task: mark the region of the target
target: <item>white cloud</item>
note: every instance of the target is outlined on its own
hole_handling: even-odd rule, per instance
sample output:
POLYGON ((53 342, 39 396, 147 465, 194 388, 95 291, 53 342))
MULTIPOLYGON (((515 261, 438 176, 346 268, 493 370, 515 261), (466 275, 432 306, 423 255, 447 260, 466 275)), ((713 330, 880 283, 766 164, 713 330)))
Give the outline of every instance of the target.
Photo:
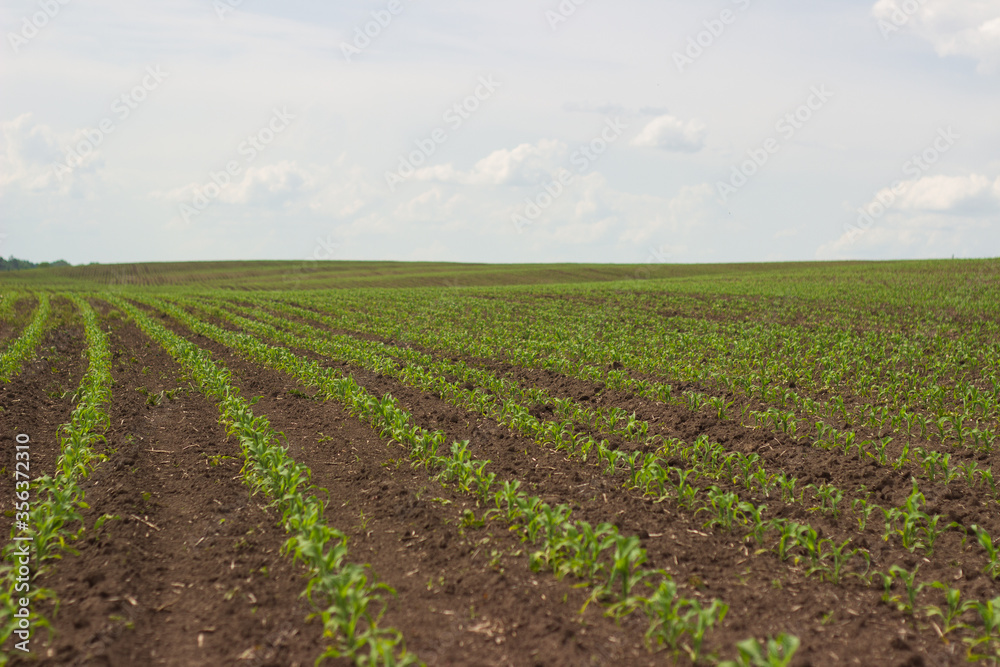
POLYGON ((888 187, 881 190, 863 208, 869 211, 879 211, 886 207, 900 211, 949 213, 961 214, 966 213, 973 214, 996 211, 1000 208, 1000 177, 995 182, 984 174, 972 174, 952 176, 944 175, 929 176, 914 180, 902 181, 895 186, 895 190, 888 187))
POLYGON ((636 137, 632 140, 631 145, 639 147, 651 147, 669 151, 694 153, 700 151, 704 146, 706 130, 704 123, 696 119, 691 120, 686 123, 671 115, 662 115, 650 121, 636 137))
POLYGON ((283 202, 314 190, 318 181, 308 170, 301 167, 293 161, 283 160, 273 164, 248 167, 241 180, 222 190, 219 200, 233 204, 271 204, 283 202))
POLYGON ((939 56, 967 56, 979 61, 981 71, 994 71, 1000 66, 1000 0, 908 0, 877 0, 871 12, 881 23, 883 34, 891 35, 896 27, 910 31, 931 44, 939 56))
POLYGON ((897 258, 921 258, 940 257, 954 254, 958 256, 983 256, 984 249, 983 240, 992 232, 995 237, 995 223, 988 218, 976 218, 930 213, 909 214, 904 212, 892 212, 877 220, 871 228, 859 234, 844 233, 834 241, 821 245, 816 252, 815 259, 826 260, 870 258, 892 259, 897 258))
MULTIPOLYGON (((603 247, 606 252, 614 249, 635 262, 646 261, 646 253, 638 250, 654 246, 680 248, 699 247, 698 239, 719 229, 721 209, 716 205, 714 189, 708 184, 683 186, 672 196, 638 194, 617 189, 598 171, 576 179, 556 201, 517 236, 533 248, 581 249, 575 252, 590 252, 594 246, 603 247)), ((510 214, 524 202, 510 195, 505 206, 497 205, 502 223, 510 230, 510 214)))
POLYGON ((435 184, 425 191, 398 206, 394 211, 394 215, 400 218, 415 221, 436 221, 441 222, 454 217, 462 202, 462 197, 457 194, 449 196, 440 185, 435 184))
POLYGON ((880 190, 874 199, 862 207, 868 214, 868 221, 856 210, 852 215, 857 216, 857 224, 847 223, 839 238, 818 247, 816 259, 835 259, 869 257, 926 257, 954 254, 973 256, 983 251, 982 241, 984 230, 997 230, 996 218, 1000 208, 1000 178, 994 179, 981 174, 971 173, 964 175, 936 175, 898 183, 894 192, 890 187, 880 190))
POLYGON ((971 207, 980 208, 986 207, 995 208, 1000 204, 994 192, 994 184, 988 177, 978 174, 971 174, 966 176, 951 176, 939 175, 922 178, 915 182, 910 182, 899 204, 900 208, 907 210, 937 211, 941 212, 957 211, 971 207))
MULTIPOLYGON (((346 218, 356 213, 366 204, 379 196, 371 182, 359 167, 344 168, 344 155, 333 165, 313 165, 303 166, 292 160, 281 160, 274 163, 249 167, 228 184, 218 189, 218 193, 211 201, 240 207, 249 212, 273 209, 306 211, 336 218, 346 218)), ((150 199, 175 205, 184 204, 191 205, 198 193, 212 193, 211 180, 207 179, 201 182, 191 182, 174 189, 147 193, 150 199)))
POLYGON ((637 109, 624 106, 620 104, 608 102, 598 102, 586 101, 584 102, 568 102, 563 105, 563 110, 572 113, 593 113, 608 116, 632 115, 636 114, 650 116, 660 116, 668 113, 667 107, 653 106, 643 106, 637 109))
MULTIPOLYGON (((670 247, 676 261, 759 261, 777 246, 790 260, 807 257, 855 218, 838 207, 846 192, 865 192, 891 178, 910 178, 894 168, 932 128, 948 122, 962 133, 962 145, 932 172, 950 176, 918 181, 849 252, 906 249, 926 255, 930 234, 941 234, 942 255, 953 238, 936 226, 958 229, 986 255, 1000 250, 1000 234, 975 226, 989 219, 1000 230, 996 110, 1000 91, 955 72, 981 61, 964 57, 927 68, 933 49, 987 60, 993 52, 997 2, 913 0, 920 9, 885 46, 870 14, 875 3, 823 3, 796 13, 762 2, 755 26, 731 30, 710 49, 695 78, 671 76, 662 66, 706 18, 698 3, 596 4, 552 34, 535 2, 465 3, 457 14, 437 0, 407 9, 349 64, 338 46, 371 19, 370 10, 341 3, 311 3, 307 11, 276 0, 246 1, 220 21, 209 1, 182 0, 145 9, 128 3, 97 0, 82 11, 67 8, 0 71, 0 229, 16 255, 78 262, 311 256, 317 238, 335 238, 343 258, 404 259, 416 252, 442 259, 477 261, 645 261, 648 248, 670 247), (800 103, 801 87, 825 82, 839 93, 830 117, 797 135, 724 210, 702 184, 728 177, 733 159, 774 134, 777 115, 800 103), (257 157, 179 235, 168 224, 184 201, 234 158, 247 133, 258 131, 275 106, 296 115, 293 126, 257 157), (443 111, 473 91, 479 76, 492 74, 509 83, 448 134, 448 140, 403 186, 390 193, 383 176, 435 126, 444 126, 443 111), (51 168, 111 111, 109 104, 142 80, 144 68, 161 65, 168 81, 60 183, 51 168), (573 171, 573 183, 520 235, 511 224, 511 215, 537 198, 561 167, 573 171), (608 114, 631 126, 583 175, 570 155, 586 146, 608 114), (886 245, 865 245, 884 236, 886 245)), ((7 3, 0 14, 16 32, 26 8, 7 3)))
POLYGON ((60 146, 71 142, 71 138, 58 136, 49 126, 33 122, 31 113, 24 113, 10 121, 0 124, 0 192, 5 193, 15 188, 30 192, 49 190, 67 193, 72 182, 72 175, 78 170, 82 172, 92 171, 99 160, 97 151, 89 153, 75 169, 64 173, 62 179, 58 177, 54 168, 57 162, 65 162, 60 146))
POLYGON ((499 149, 475 163, 470 171, 459 171, 451 163, 417 170, 413 176, 418 180, 425 180, 455 183, 466 185, 535 185, 549 179, 562 162, 567 150, 566 145, 556 140, 543 139, 536 144, 523 143, 512 149, 499 149))

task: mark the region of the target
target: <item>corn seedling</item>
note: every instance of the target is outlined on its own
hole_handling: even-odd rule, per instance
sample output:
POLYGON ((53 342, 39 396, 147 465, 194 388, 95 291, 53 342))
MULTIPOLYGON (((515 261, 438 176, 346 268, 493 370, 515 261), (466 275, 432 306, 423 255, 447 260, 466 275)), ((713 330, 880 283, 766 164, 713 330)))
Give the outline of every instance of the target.
POLYGON ((969 660, 987 659, 999 657, 997 646, 1000 642, 1000 597, 984 602, 976 601, 972 603, 972 608, 977 614, 983 626, 978 637, 964 639, 969 645, 969 660), (987 653, 977 653, 973 651, 980 650, 984 647, 987 653))
POLYGON ((987 564, 983 571, 988 574, 991 578, 996 579, 1000 576, 1000 548, 993 540, 987 531, 977 525, 972 525, 971 530, 975 533, 977 541, 986 553, 988 560, 987 564))
POLYGON ((946 605, 945 609, 931 604, 925 607, 925 612, 928 617, 938 616, 942 621, 942 636, 955 630, 968 627, 959 620, 965 612, 975 607, 975 603, 970 601, 961 602, 961 593, 959 589, 951 588, 941 582, 936 581, 929 584, 934 588, 944 591, 946 605))
POLYGON ((894 598, 900 611, 912 615, 916 607, 916 596, 929 584, 916 582, 916 576, 919 565, 911 572, 897 565, 892 565, 889 570, 890 576, 902 582, 905 590, 906 596, 905 600, 899 597, 894 598))
POLYGON ((738 497, 734 492, 722 492, 717 486, 711 486, 708 492, 708 506, 699 509, 695 513, 706 512, 715 514, 703 526, 707 528, 717 526, 728 531, 732 526, 734 521, 740 516, 738 497))
POLYGON ((719 663, 718 667, 789 667, 795 654, 800 646, 800 640, 795 636, 782 633, 773 638, 768 638, 764 643, 752 638, 737 643, 738 658, 734 661, 724 661, 719 663))

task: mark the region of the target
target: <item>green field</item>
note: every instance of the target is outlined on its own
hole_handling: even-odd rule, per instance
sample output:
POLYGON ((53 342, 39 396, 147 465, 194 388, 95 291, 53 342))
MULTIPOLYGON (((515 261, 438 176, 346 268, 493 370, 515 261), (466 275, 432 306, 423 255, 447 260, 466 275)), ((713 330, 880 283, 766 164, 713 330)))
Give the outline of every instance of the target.
POLYGON ((0 273, 0 285, 12 288, 67 289, 102 289, 127 287, 180 286, 231 289, 320 289, 362 287, 406 287, 475 286, 596 282, 621 280, 672 279, 706 277, 728 278, 770 275, 789 277, 835 275, 854 276, 858 270, 867 275, 884 274, 886 270, 903 275, 948 271, 949 266, 963 266, 968 272, 990 271, 991 260, 948 262, 934 260, 890 263, 868 262, 717 264, 674 265, 666 264, 615 265, 611 264, 537 264, 503 265, 419 262, 290 261, 185 262, 133 264, 95 264, 0 273))
MULTIPOLYGON (((706 265, 519 265, 251 262, 109 265, 36 269, 0 274, 5 478, 0 485, 1 530, 34 537, 30 609, 36 653, 136 663, 173 649, 189 664, 290 663, 340 657, 356 664, 697 664, 701 665, 996 664, 1000 653, 1000 260, 706 265), (15 510, 16 434, 31 432, 31 508, 15 510), (175 620, 198 618, 197 642, 175 620)), ((6 568, 1 623, 6 654, 18 662, 17 569, 6 568)))

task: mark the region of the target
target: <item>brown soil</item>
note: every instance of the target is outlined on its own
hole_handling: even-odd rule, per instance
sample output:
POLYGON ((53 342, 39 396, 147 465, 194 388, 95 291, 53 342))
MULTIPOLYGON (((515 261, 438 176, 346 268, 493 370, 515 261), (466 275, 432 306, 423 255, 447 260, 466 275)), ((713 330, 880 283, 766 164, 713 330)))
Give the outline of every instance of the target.
MULTIPOLYGON (((735 642, 750 636, 766 636, 785 631, 798 635, 804 644, 799 653, 810 664, 904 664, 932 655, 941 664, 959 664, 962 653, 953 647, 940 646, 935 637, 913 631, 904 616, 880 603, 878 592, 851 579, 838 587, 806 576, 803 568, 780 563, 772 553, 751 557, 740 534, 705 531, 700 520, 669 503, 659 504, 621 491, 621 480, 608 479, 593 466, 566 460, 563 456, 546 451, 491 420, 477 418, 434 397, 401 385, 391 379, 326 361, 341 368, 377 396, 389 392, 426 428, 443 428, 452 440, 470 439, 474 456, 490 459, 500 479, 517 478, 550 503, 565 502, 574 507, 574 516, 595 524, 605 520, 617 524, 624 534, 640 534, 650 557, 649 567, 663 567, 685 586, 687 594, 721 598, 733 607, 722 629, 711 635, 710 642, 717 651, 727 651, 735 642), (899 637, 891 646, 883 640, 887 636, 899 637)), ((813 523, 827 536, 839 532, 856 533, 849 524, 819 520, 798 506, 785 506, 771 498, 764 502, 776 509, 771 516, 786 516, 813 523)), ((266 377, 256 366, 234 358, 228 350, 200 336, 192 339, 223 357, 231 368, 266 377)), ((631 641, 641 645, 642 626, 635 617, 622 628, 631 631, 631 641)), ((894 551, 885 558, 899 557, 912 568, 915 561, 910 553, 894 551)), ((297 349, 297 354, 322 361, 317 355, 297 349)), ((734 445, 750 445, 743 433, 734 445)), ((398 626, 410 637, 405 623, 398 626)), ((623 397, 599 398, 610 402, 623 397)), ((546 385, 535 378, 531 384, 546 385)), ((708 425, 693 423, 691 429, 708 425)))
MULTIPOLYGON (((304 621, 311 610, 299 595, 305 588, 304 572, 279 552, 285 538, 274 514, 238 480, 241 466, 236 443, 219 426, 217 408, 187 386, 170 357, 129 323, 113 321, 111 339, 115 383, 107 450, 108 458, 83 483, 90 510, 83 512, 87 533, 74 545, 80 555, 65 557, 35 583, 58 592, 60 605, 53 618, 52 644, 43 646, 45 635, 39 631, 34 645, 43 665, 126 665, 149 664, 190 665, 309 665, 322 650, 320 625, 304 621), (153 394, 180 388, 174 399, 150 406, 139 387, 153 394), (98 535, 91 527, 104 513, 120 517, 106 522, 98 535)), ((38 609, 49 617, 52 605, 38 609)))
POLYGON ((37 304, 37 299, 30 297, 22 297, 14 306, 11 312, 8 320, 0 319, 0 350, 4 349, 10 341, 16 338, 25 325, 29 322, 32 315, 37 304))
POLYGON ((410 649, 431 665, 559 665, 604 664, 624 659, 629 665, 660 664, 663 658, 649 655, 640 642, 645 628, 630 620, 619 627, 594 605, 579 616, 590 592, 527 567, 526 547, 504 526, 462 527, 463 512, 467 509, 480 516, 485 508, 430 479, 426 471, 412 469, 400 445, 389 443, 333 402, 318 402, 307 397, 315 392, 282 374, 248 363, 217 344, 164 319, 167 326, 213 352, 234 372, 233 382, 248 395, 261 396, 254 413, 267 415, 275 429, 287 435, 291 455, 311 467, 314 483, 329 490, 328 522, 350 535, 352 559, 371 564, 373 572, 398 593, 389 603, 383 622, 402 631, 410 649))
MULTIPOLYGON (((191 388, 169 356, 133 326, 96 302, 111 331, 115 383, 105 461, 85 480, 87 533, 74 546, 80 551, 49 568, 36 584, 55 590, 61 598, 50 645, 35 636, 36 656, 13 664, 90 665, 308 665, 324 650, 319 623, 305 621, 311 610, 300 594, 305 586, 304 572, 279 551, 286 537, 273 510, 241 483, 239 449, 218 424, 218 408, 191 388), (117 515, 97 533, 91 527, 104 514, 117 515)), ((290 454, 310 467, 313 482, 328 493, 327 523, 348 533, 351 561, 369 563, 377 579, 393 588, 381 625, 400 629, 412 650, 430 665, 690 664, 685 658, 645 649, 645 620, 636 613, 616 625, 596 604, 579 614, 590 590, 528 567, 527 546, 503 524, 468 525, 466 511, 480 518, 486 508, 410 465, 405 452, 332 402, 314 400, 314 392, 162 317, 161 323, 209 350, 233 371, 233 382, 246 397, 261 396, 253 409, 286 436, 290 454)), ((443 429, 451 440, 470 440, 472 455, 489 461, 499 480, 517 479, 549 503, 569 503, 575 519, 614 523, 623 534, 640 536, 651 566, 669 571, 688 597, 722 599, 732 607, 723 624, 708 634, 707 648, 730 658, 736 641, 790 631, 803 641, 794 665, 964 665, 964 646, 941 642, 922 617, 918 622, 879 601, 880 591, 852 577, 835 586, 746 542, 742 532, 705 529, 706 517, 623 490, 621 476, 605 476, 599 468, 544 449, 497 422, 474 415, 391 379, 296 349, 297 353, 351 375, 376 396, 391 393, 422 427, 443 429)), ((797 444, 784 436, 649 401, 547 372, 522 369, 493 361, 469 360, 553 393, 604 406, 617 405, 653 423, 658 433, 689 439, 703 433, 734 450, 760 453, 773 473, 783 469, 800 477, 800 486, 827 481, 852 492, 861 483, 896 505, 910 492, 907 477, 797 444)), ((868 547, 880 570, 896 562, 962 587, 965 596, 994 597, 1000 589, 981 573, 980 552, 947 534, 929 560, 881 540, 877 526, 860 533, 852 520, 808 512, 800 505, 749 497, 768 506, 768 514, 811 522, 824 534, 868 547)), ((992 527, 997 520, 954 485, 923 489, 935 511, 992 527)), ((75 386, 83 372, 81 330, 63 327, 51 335, 63 361, 58 377, 75 386)), ((40 366, 35 381, 29 368, 0 394, 5 428, 12 406, 44 395, 50 364, 40 366)), ((70 411, 68 400, 24 416, 24 428, 54 429, 70 411)), ((55 453, 39 448, 40 466, 55 453)), ((919 601, 941 603, 929 590, 919 601)), ((551 412, 538 405, 537 416, 550 419, 551 412)))
MULTIPOLYGON (((545 388, 555 398, 573 398, 586 405, 602 408, 617 406, 653 425, 650 433, 692 441, 701 434, 733 451, 759 454, 770 473, 782 472, 798 478, 798 491, 810 484, 830 483, 845 491, 844 511, 849 517, 851 499, 862 496, 861 487, 872 493, 872 501, 887 507, 902 506, 912 489, 911 475, 920 473, 909 469, 897 472, 870 459, 862 462, 837 450, 825 451, 766 428, 747 428, 736 419, 719 419, 707 405, 695 414, 685 405, 665 404, 550 371, 525 368, 501 361, 465 357, 464 361, 517 381, 524 386, 545 388)), ((780 516, 814 524, 827 537, 849 538, 872 553, 874 568, 885 570, 894 563, 912 568, 913 554, 883 543, 878 511, 863 533, 850 517, 838 520, 806 512, 801 504, 783 504, 772 498, 754 498, 738 487, 729 487, 745 498, 768 504, 770 516, 780 516)), ((956 585, 964 592, 985 600, 1000 595, 1000 585, 981 574, 986 558, 977 548, 962 547, 963 534, 951 530, 936 543, 934 563, 922 565, 925 577, 974 583, 956 585)), ((927 500, 926 512, 943 515, 946 522, 956 521, 967 528, 975 524, 985 528, 993 535, 1000 533, 1000 516, 978 498, 980 494, 958 479, 950 485, 932 484, 924 478, 919 485, 927 500)), ((973 459, 994 469, 1000 461, 1000 452, 989 455, 950 450, 954 460, 973 459)), ((610 439, 611 447, 632 450, 637 444, 594 432, 595 437, 610 439)), ((707 391, 703 386, 690 383, 674 383, 675 395, 684 390, 707 391)), ((536 406, 535 417, 553 419, 552 406, 536 406)), ((740 400, 727 394, 727 400, 737 400, 728 414, 739 417, 740 400)), ((944 449, 948 446, 914 443, 932 449, 944 449)), ((754 401, 753 409, 763 410, 766 406, 754 401)), ((900 443, 888 451, 901 450, 900 443)), ((423 353, 441 356, 423 348, 423 353)))
MULTIPOLYGON (((33 479, 53 471, 59 456, 58 426, 68 421, 74 406, 72 396, 87 369, 87 361, 83 354, 85 344, 82 326, 59 326, 49 329, 41 340, 35 357, 23 363, 21 371, 7 383, 0 383, 0 432, 4 441, 0 461, 0 534, 9 536, 13 515, 16 462, 15 438, 21 433, 29 437, 28 473, 33 479)), ((64 300, 53 300, 54 319, 61 324, 73 305, 64 300)))

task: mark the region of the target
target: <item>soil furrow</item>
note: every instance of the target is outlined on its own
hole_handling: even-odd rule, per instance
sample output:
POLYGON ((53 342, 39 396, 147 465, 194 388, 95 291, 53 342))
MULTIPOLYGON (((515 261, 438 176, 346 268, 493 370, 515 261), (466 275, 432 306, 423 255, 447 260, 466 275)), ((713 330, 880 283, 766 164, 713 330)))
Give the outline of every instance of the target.
POLYGON ((64 299, 53 299, 51 317, 56 325, 49 329, 41 340, 34 357, 24 362, 21 371, 7 383, 0 383, 0 430, 3 440, 3 448, 0 457, 0 535, 10 535, 15 487, 15 438, 19 433, 29 436, 29 473, 32 480, 53 471, 60 455, 59 426, 67 422, 74 408, 73 395, 86 371, 87 361, 84 352, 86 343, 83 329, 75 315, 72 303, 64 299))
MULTIPOLYGON (((481 419, 435 397, 359 369, 326 360, 306 351, 294 350, 298 354, 341 369, 378 396, 389 392, 426 428, 442 427, 452 439, 469 439, 474 456, 491 461, 500 478, 515 476, 549 502, 567 502, 574 508, 574 516, 595 523, 612 520, 625 534, 640 534, 654 567, 664 567, 688 587, 710 596, 718 596, 741 611, 714 639, 730 646, 750 634, 761 636, 790 630, 802 638, 806 656, 824 646, 837 651, 840 658, 866 660, 870 654, 852 656, 852 646, 872 643, 885 633, 898 634, 903 625, 902 617, 879 606, 876 592, 855 584, 841 586, 817 585, 804 577, 804 571, 781 565, 773 555, 751 558, 738 534, 710 534, 700 530, 701 521, 694 521, 688 512, 675 511, 671 503, 659 505, 623 492, 619 483, 602 476, 596 468, 565 460, 561 455, 541 450, 531 441, 490 420, 481 419), (831 613, 840 620, 841 628, 837 634, 814 629, 812 619, 831 613), (789 608, 810 609, 801 627, 781 623, 789 608)), ((928 638, 904 631, 905 639, 897 643, 901 648, 887 648, 884 658, 890 663, 913 651, 927 651, 928 638)), ((217 354, 232 355, 223 347, 198 336, 196 340, 217 354)), ((817 654, 817 664, 827 664, 830 658, 817 654)))
MULTIPOLYGON (((305 586, 304 572, 279 552, 286 536, 273 513, 241 483, 239 449, 218 424, 218 409, 188 386, 170 357, 131 324, 112 319, 111 340, 115 386, 106 453, 109 457, 82 483, 90 509, 83 512, 87 532, 75 545, 80 555, 66 557, 37 584, 55 590, 60 599, 53 643, 41 650, 42 664, 171 665, 271 664, 310 665, 323 650, 320 623, 304 621, 311 611, 300 595, 305 586), (91 528, 103 514, 115 515, 97 532, 91 528)), ((52 607, 38 610, 50 616, 52 607)))
POLYGON ((287 436, 292 457, 311 467, 314 483, 330 491, 329 522, 349 534, 351 559, 370 563, 374 572, 397 591, 398 598, 390 602, 383 622, 402 631, 409 649, 431 665, 603 664, 624 660, 629 664, 659 664, 661 659, 647 653, 640 641, 646 625, 635 616, 618 626, 593 604, 582 617, 578 614, 590 592, 542 573, 533 574, 527 566, 527 547, 503 526, 491 524, 482 527, 462 525, 465 509, 480 518, 485 508, 428 478, 428 472, 411 468, 405 451, 396 443, 389 443, 334 402, 317 402, 306 397, 314 391, 300 386, 287 375, 257 366, 211 340, 191 333, 175 322, 163 320, 164 324, 210 351, 233 371, 233 382, 249 396, 262 396, 254 410, 267 415, 274 428, 287 436))
MULTIPOLYGON (((742 426, 737 420, 721 420, 706 409, 694 414, 686 406, 657 402, 547 370, 527 369, 495 360, 465 359, 468 363, 514 380, 525 386, 544 388, 556 397, 569 397, 595 408, 617 406, 649 422, 654 433, 691 442, 702 433, 730 450, 761 455, 771 474, 783 471, 799 478, 798 490, 803 491, 808 484, 832 484, 841 488, 847 496, 842 503, 842 518, 806 512, 809 505, 780 503, 771 498, 752 498, 742 488, 718 482, 719 486, 736 491, 745 499, 767 504, 771 509, 769 516, 779 516, 813 524, 825 535, 848 539, 871 552, 877 567, 887 571, 890 564, 903 564, 912 569, 916 561, 914 555, 900 548, 897 543, 887 544, 880 538, 881 528, 877 514, 866 531, 859 531, 850 511, 851 500, 861 485, 874 493, 873 501, 888 507, 902 506, 913 488, 909 474, 877 465, 872 459, 865 462, 811 447, 784 434, 742 426)), ((926 576, 943 580, 961 579, 965 582, 962 588, 982 599, 990 599, 1000 592, 1000 587, 983 574, 984 556, 962 546, 963 536, 953 531, 942 537, 936 546, 936 552, 946 557, 935 559, 934 570, 923 570, 926 576)), ((958 481, 950 485, 934 484, 924 480, 921 486, 931 514, 941 513, 948 522, 957 521, 968 527, 974 524, 983 526, 993 535, 1000 529, 1000 517, 976 500, 977 494, 958 481)), ((638 444, 610 435, 612 447, 634 450, 638 444)), ((538 407, 536 417, 553 418, 552 405, 538 407)))

